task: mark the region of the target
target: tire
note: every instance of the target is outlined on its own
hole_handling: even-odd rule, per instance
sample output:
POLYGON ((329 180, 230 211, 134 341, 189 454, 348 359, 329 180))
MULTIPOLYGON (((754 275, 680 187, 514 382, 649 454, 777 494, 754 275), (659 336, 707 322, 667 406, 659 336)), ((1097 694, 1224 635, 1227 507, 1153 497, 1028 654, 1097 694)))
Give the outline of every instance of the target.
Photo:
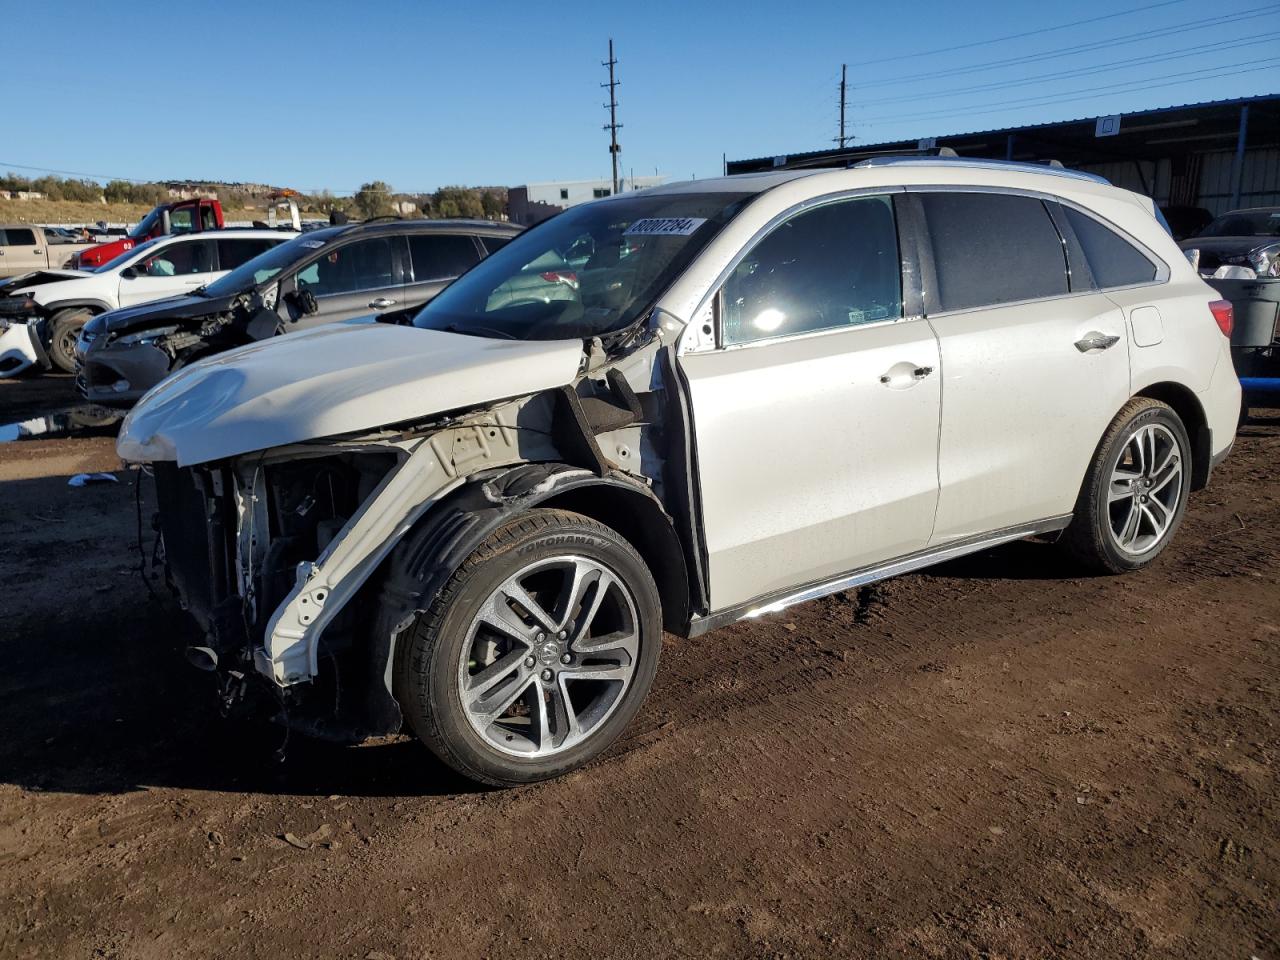
POLYGON ((1141 569, 1155 560, 1171 542, 1184 516, 1192 475, 1192 446, 1182 421, 1171 407, 1151 398, 1133 398, 1122 408, 1100 441, 1078 497, 1072 521, 1059 543, 1084 567, 1100 573, 1116 574, 1141 569))
POLYGON ((474 781, 493 786, 510 786, 553 778, 586 764, 607 748, 637 713, 656 673, 662 640, 660 599, 651 572, 634 548, 619 533, 585 516, 561 510, 537 509, 505 524, 488 537, 454 572, 429 608, 404 633, 395 653, 394 688, 407 724, 441 761, 474 781))
POLYGON ((54 314, 50 322, 50 341, 48 355, 53 365, 64 372, 76 373, 75 346, 80 330, 93 315, 91 311, 85 308, 67 308, 54 314))

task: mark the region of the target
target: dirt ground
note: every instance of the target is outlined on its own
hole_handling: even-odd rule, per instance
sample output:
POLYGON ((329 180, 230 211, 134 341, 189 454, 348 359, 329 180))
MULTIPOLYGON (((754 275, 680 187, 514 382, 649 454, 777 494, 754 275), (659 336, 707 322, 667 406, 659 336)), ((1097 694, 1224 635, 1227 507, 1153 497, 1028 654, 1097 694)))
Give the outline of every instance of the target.
MULTIPOLYGON (((1280 960, 1280 809, 1276 775, 1280 737, 1280 414, 1273 409, 1242 429, 1235 452, 1193 504, 1176 543, 1154 568, 1127 578, 1079 578, 1046 543, 1021 543, 689 641, 668 638, 656 687, 639 719, 602 761, 560 781, 504 792, 475 791, 406 738, 347 748, 293 739, 279 763, 280 731, 220 721, 204 681, 172 651, 186 627, 171 608, 150 602, 138 569, 134 474, 120 471, 118 484, 68 488, 68 472, 118 467, 106 436, 0 444, 0 904, 0 957, 36 958, 313 957, 319 958, 532 957, 1190 957, 1280 960)), ((19 419, 64 396, 68 383, 0 385, 0 421, 19 419)))

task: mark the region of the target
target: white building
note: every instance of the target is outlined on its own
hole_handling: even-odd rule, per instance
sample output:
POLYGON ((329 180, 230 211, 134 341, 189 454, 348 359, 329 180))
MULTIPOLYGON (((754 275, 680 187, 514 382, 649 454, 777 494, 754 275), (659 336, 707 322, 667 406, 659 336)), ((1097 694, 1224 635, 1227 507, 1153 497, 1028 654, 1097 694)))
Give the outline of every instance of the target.
MULTIPOLYGON (((532 183, 508 189, 508 215, 512 223, 530 225, 541 221, 573 205, 609 196, 612 192, 612 181, 608 179, 532 183)), ((619 192, 628 192, 658 185, 664 182, 665 178, 661 176, 620 177, 619 192)))

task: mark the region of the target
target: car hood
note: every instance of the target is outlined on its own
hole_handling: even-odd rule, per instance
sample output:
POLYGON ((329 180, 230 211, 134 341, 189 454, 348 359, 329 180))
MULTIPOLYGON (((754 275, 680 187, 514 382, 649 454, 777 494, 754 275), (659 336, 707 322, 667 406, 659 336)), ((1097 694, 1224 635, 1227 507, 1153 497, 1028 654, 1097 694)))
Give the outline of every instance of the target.
POLYGON ((26 292, 34 288, 53 283, 58 283, 75 279, 83 279, 93 276, 92 272, 75 270, 54 269, 37 271, 11 278, 0 282, 0 296, 21 292, 26 292))
POLYGON ((154 326, 172 325, 174 321, 195 320, 230 308, 230 298, 209 298, 187 294, 117 309, 102 314, 89 322, 95 335, 110 333, 122 333, 154 326))
POLYGON ((184 368, 148 392, 124 420, 117 442, 117 453, 127 461, 176 461, 179 467, 211 461, 296 442, 366 430, 562 386, 575 378, 582 355, 582 341, 518 341, 484 338, 377 323, 342 322, 243 346, 184 368))
POLYGON ((1179 241, 1179 247, 1183 250, 1198 249, 1206 253, 1211 253, 1220 258, 1226 256, 1244 256, 1256 248, 1277 242, 1280 238, 1260 236, 1225 236, 1223 237, 1194 237, 1179 241))

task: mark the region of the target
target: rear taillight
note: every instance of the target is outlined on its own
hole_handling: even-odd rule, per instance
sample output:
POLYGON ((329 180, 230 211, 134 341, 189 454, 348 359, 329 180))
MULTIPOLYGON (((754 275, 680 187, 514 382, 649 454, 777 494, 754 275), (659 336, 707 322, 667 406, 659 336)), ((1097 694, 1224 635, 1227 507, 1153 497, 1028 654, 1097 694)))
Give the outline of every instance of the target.
POLYGON ((1225 337, 1230 338, 1233 327, 1233 307, 1230 301, 1224 300, 1216 300, 1209 303, 1209 308, 1216 322, 1225 337))

